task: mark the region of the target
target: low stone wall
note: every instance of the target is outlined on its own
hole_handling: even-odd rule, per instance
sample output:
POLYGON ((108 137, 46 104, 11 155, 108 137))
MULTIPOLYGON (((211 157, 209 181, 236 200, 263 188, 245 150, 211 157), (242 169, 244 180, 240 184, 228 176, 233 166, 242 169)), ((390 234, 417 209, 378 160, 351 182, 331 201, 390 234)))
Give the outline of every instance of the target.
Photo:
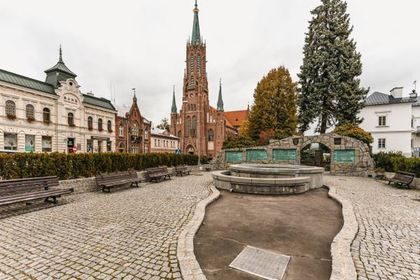
MULTIPOLYGON (((98 188, 96 184, 95 177, 92 177, 88 178, 75 179, 67 180, 63 180, 59 182, 59 187, 60 189, 64 189, 73 188, 75 194, 100 191, 101 189, 102 188, 98 188)), ((145 179, 145 176, 146 172, 144 171, 139 171, 138 170, 137 175, 140 179, 145 179)), ((169 172, 174 175, 174 168, 168 168, 169 172)), ((191 167, 189 167, 191 171, 197 170, 197 168, 191 167)))

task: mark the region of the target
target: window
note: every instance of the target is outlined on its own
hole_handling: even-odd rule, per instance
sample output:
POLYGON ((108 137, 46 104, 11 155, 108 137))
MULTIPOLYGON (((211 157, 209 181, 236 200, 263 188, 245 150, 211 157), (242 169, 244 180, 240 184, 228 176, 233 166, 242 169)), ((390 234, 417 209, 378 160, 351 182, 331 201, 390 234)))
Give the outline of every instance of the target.
POLYGON ((378 141, 378 149, 385 149, 386 147, 386 139, 384 138, 379 138, 378 141))
POLYGON ((35 113, 34 106, 30 104, 29 104, 27 105, 26 106, 26 117, 28 121, 34 121, 35 119, 35 113))
POLYGON ((123 137, 124 135, 124 128, 122 124, 120 124, 119 129, 119 137, 123 137))
POLYGON ((144 139, 148 139, 149 137, 148 133, 148 129, 146 128, 144 132, 145 133, 144 138, 144 139))
POLYGON ((88 118, 88 130, 93 130, 93 119, 90 115, 88 118))
POLYGON ((98 121, 98 129, 99 131, 103 131, 103 122, 101 118, 99 118, 98 121))
POLYGON ((51 152, 52 150, 52 137, 48 136, 42 136, 42 151, 45 152, 51 152))
POLYGON ((191 118, 189 117, 187 117, 187 123, 186 127, 187 127, 186 131, 186 135, 187 137, 190 136, 191 128, 191 118))
POLYGON ((74 117, 73 113, 68 113, 68 125, 73 127, 74 125, 75 127, 74 121, 74 117))
POLYGON ((208 141, 214 141, 214 133, 212 129, 211 128, 208 132, 208 141))
POLYGON ((378 121, 378 125, 381 126, 386 126, 386 116, 379 116, 378 121))
POLYGON ((107 141, 107 152, 111 152, 112 150, 112 141, 107 141))
POLYGON ((14 102, 10 100, 6 101, 6 108, 5 106, 6 111, 6 115, 8 118, 15 119, 16 117, 16 106, 14 102))
POLYGON ((196 118, 194 115, 192 118, 191 136, 194 137, 196 137, 196 129, 197 125, 196 118))
POLYGON ((48 108, 44 108, 43 111, 43 122, 48 124, 49 122, 50 124, 50 109, 48 108))
POLYGON ((112 132, 112 124, 111 120, 108 120, 107 124, 108 132, 112 132))
POLYGON ((8 133, 4 133, 4 150, 17 150, 17 134, 8 133))
POLYGON ((91 139, 87 139, 87 146, 86 151, 89 152, 93 152, 93 140, 91 139))
POLYGON ((182 135, 181 130, 180 129, 178 132, 178 135, 177 135, 180 139, 182 135))
POLYGON ((25 135, 25 151, 28 152, 35 152, 35 135, 25 135))

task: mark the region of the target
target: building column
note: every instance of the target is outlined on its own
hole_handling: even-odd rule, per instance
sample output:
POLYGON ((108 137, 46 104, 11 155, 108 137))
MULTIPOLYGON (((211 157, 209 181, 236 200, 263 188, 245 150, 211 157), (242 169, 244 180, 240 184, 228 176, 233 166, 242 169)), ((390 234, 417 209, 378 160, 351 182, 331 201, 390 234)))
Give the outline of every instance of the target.
POLYGON ((4 131, 0 130, 0 150, 3 150, 4 148, 4 131))
POLYGON ((17 133, 17 151, 20 152, 25 152, 25 134, 22 130, 21 132, 17 133))
POLYGON ((42 152, 42 135, 36 134, 35 137, 35 152, 39 153, 42 152))

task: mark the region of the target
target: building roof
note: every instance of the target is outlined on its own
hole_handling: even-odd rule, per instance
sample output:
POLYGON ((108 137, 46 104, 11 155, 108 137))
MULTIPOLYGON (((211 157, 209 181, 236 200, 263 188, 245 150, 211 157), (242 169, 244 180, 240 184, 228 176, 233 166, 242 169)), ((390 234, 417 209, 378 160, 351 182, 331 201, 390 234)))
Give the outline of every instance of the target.
POLYGON ((83 94, 83 103, 95 106, 100 107, 111 110, 116 111, 115 107, 113 105, 110 100, 103 98, 99 98, 91 95, 85 94, 83 94))
POLYGON ((179 140, 179 137, 175 136, 164 130, 156 128, 152 128, 151 133, 152 136, 163 138, 179 140))
POLYGON ((243 125, 243 124, 248 118, 249 111, 247 110, 240 110, 236 111, 230 111, 224 112, 224 116, 229 123, 234 127, 238 127, 243 125))
POLYGON ((74 78, 78 76, 68 68, 65 64, 62 58, 62 50, 60 45, 59 54, 59 60, 56 65, 44 71, 47 73, 59 71, 63 72, 73 77, 74 78))
POLYGON ((373 93, 367 97, 365 105, 367 106, 384 105, 395 104, 412 103, 419 102, 417 98, 404 97, 400 98, 396 98, 391 95, 382 93, 380 92, 375 92, 373 93))
POLYGON ((20 86, 31 89, 36 90, 55 95, 54 87, 50 84, 37 80, 17 74, 4 70, 0 69, 0 81, 6 82, 15 85, 20 86))
POLYGON ((191 44, 199 44, 201 43, 201 39, 199 21, 199 17, 198 15, 199 11, 197 3, 197 0, 195 2, 194 15, 193 29, 192 33, 191 44))

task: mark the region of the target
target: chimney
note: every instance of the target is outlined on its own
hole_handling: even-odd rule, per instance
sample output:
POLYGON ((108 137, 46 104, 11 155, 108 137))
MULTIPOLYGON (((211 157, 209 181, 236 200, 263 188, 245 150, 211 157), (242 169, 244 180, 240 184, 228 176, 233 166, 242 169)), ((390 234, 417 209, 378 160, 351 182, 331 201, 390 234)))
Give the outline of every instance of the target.
POLYGON ((403 87, 395 87, 392 89, 391 90, 390 92, 392 97, 393 96, 395 98, 402 98, 403 92, 403 87))

